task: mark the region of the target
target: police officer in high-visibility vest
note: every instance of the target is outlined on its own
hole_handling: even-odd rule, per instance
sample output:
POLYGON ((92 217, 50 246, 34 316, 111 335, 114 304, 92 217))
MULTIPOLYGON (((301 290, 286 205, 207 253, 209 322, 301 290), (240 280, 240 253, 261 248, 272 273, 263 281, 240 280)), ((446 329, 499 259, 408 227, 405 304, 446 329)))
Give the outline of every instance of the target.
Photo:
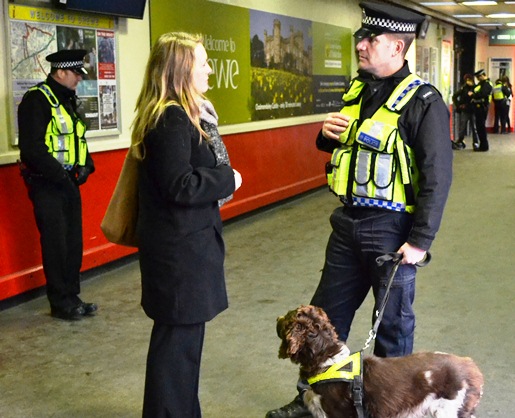
POLYGON ((489 145, 487 135, 486 122, 492 96, 493 87, 484 70, 482 69, 474 73, 479 83, 476 85, 472 94, 472 101, 475 118, 475 126, 477 133, 473 138, 478 138, 479 143, 474 143, 473 146, 474 151, 480 151, 484 152, 489 150, 489 145))
POLYGON ((495 114, 494 121, 493 133, 497 134, 498 133, 505 134, 508 123, 507 122, 507 118, 508 112, 506 108, 509 106, 508 98, 510 97, 510 89, 505 85, 501 79, 497 79, 493 87, 492 96, 494 104, 494 110, 495 114))
MULTIPOLYGON (((416 264, 424 260, 439 228, 451 183, 452 171, 452 152, 448 109, 437 90, 410 72, 405 55, 416 35, 418 26, 424 21, 424 16, 397 6, 366 1, 359 4, 363 8, 362 26, 355 34, 359 70, 343 98, 344 106, 339 113, 329 113, 316 140, 317 149, 331 153, 331 160, 327 168, 329 187, 340 199, 341 205, 334 210, 330 218, 332 230, 326 249, 326 258, 320 281, 311 302, 326 311, 341 340, 346 342, 356 312, 372 288, 375 299, 375 313, 384 297, 386 285, 393 263, 378 266, 376 258, 386 253, 399 252, 403 261, 395 275, 382 321, 379 327, 374 352, 378 356, 402 356, 413 352, 415 317, 412 305, 414 301, 416 264)), ((300 395, 287 405, 268 412, 267 418, 306 417, 311 416, 302 403, 303 383, 299 383, 300 395)))
POLYGON ((80 273, 83 251, 82 224, 82 208, 79 188, 94 171, 94 164, 89 152, 85 136, 86 126, 77 112, 77 101, 75 90, 78 84, 87 73, 83 65, 83 59, 87 51, 83 50, 62 50, 45 57, 50 64, 50 73, 45 81, 28 90, 18 108, 18 115, 20 162, 21 173, 27 186, 30 198, 33 204, 35 219, 40 235, 43 268, 46 279, 46 289, 53 317, 68 320, 78 320, 94 314, 97 310, 97 304, 84 302, 79 298, 80 288, 80 273))

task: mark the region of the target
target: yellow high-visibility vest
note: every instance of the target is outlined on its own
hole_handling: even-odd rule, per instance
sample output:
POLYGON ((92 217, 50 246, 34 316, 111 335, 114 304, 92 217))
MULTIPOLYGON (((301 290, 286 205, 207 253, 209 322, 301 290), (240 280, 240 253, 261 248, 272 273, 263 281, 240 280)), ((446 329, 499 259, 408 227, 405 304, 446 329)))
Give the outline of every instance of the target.
POLYGON ((61 163, 65 169, 70 170, 76 165, 85 166, 87 154, 87 145, 85 137, 86 130, 86 126, 80 118, 73 119, 72 117, 58 100, 55 95, 47 84, 43 83, 33 87, 29 90, 38 90, 43 93, 49 102, 51 107, 52 118, 47 126, 45 137, 45 144, 47 145, 49 153, 61 163))
POLYGON ((418 192, 418 174, 413 151, 402 139, 397 125, 402 109, 412 98, 424 81, 414 74, 410 74, 395 89, 384 105, 379 108, 371 118, 365 119, 359 126, 359 120, 362 102, 361 95, 365 83, 354 79, 343 98, 345 105, 341 112, 350 117, 349 126, 340 137, 341 146, 333 151, 327 177, 330 189, 347 204, 357 206, 378 207, 396 211, 412 213, 415 211, 415 199, 418 192))
POLYGON ((505 97, 504 93, 502 89, 503 88, 503 84, 501 83, 497 83, 493 88, 493 99, 496 100, 496 101, 505 99, 505 97))
POLYGON ((362 371, 362 362, 363 364, 362 352, 360 351, 348 356, 343 360, 331 366, 326 371, 322 373, 307 379, 309 385, 320 383, 326 381, 343 381, 352 382, 354 378, 361 375, 362 371))

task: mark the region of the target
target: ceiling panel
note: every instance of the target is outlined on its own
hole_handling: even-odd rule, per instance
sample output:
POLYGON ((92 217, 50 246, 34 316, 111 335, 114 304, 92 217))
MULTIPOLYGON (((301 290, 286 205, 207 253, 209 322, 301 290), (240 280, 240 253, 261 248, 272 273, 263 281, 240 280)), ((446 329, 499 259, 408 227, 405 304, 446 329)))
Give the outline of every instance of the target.
POLYGON ((451 21, 458 24, 461 23, 466 26, 484 30, 501 29, 509 29, 513 27, 509 24, 515 25, 515 4, 508 4, 512 2, 499 1, 492 5, 464 5, 463 2, 456 1, 434 0, 411 0, 409 1, 394 1, 395 3, 409 7, 442 18, 446 17, 451 21), (491 18, 487 15, 506 13, 514 15, 510 18, 491 18))

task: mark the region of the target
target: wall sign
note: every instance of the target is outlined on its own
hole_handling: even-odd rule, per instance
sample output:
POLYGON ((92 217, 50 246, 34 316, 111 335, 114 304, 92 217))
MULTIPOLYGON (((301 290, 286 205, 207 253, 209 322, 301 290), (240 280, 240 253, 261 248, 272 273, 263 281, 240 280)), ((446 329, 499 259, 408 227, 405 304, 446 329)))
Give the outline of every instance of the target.
POLYGON ((50 64, 44 59, 48 55, 61 49, 84 49, 88 51, 84 61, 88 74, 78 85, 77 92, 79 99, 79 112, 87 124, 89 133, 112 134, 114 130, 118 132, 119 122, 117 99, 116 43, 114 19, 97 15, 87 15, 59 10, 13 4, 9 6, 9 31, 11 50, 11 69, 14 115, 25 92, 34 85, 45 80, 50 70, 50 64))
POLYGON ((506 29, 504 30, 493 30, 489 31, 489 46, 506 45, 515 45, 515 29, 506 29))

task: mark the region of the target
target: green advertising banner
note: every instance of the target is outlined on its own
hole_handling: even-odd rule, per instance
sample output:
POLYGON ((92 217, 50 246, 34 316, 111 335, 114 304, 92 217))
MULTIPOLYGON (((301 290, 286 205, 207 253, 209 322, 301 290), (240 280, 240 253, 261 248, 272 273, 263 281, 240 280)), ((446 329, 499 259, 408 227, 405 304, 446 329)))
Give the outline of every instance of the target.
POLYGON ((183 31, 202 34, 213 72, 210 78, 210 89, 207 95, 214 104, 220 117, 219 125, 225 125, 323 113, 341 109, 341 96, 349 83, 352 42, 350 29, 259 11, 202 0, 151 0, 150 6, 152 43, 162 34, 171 31, 183 31))

